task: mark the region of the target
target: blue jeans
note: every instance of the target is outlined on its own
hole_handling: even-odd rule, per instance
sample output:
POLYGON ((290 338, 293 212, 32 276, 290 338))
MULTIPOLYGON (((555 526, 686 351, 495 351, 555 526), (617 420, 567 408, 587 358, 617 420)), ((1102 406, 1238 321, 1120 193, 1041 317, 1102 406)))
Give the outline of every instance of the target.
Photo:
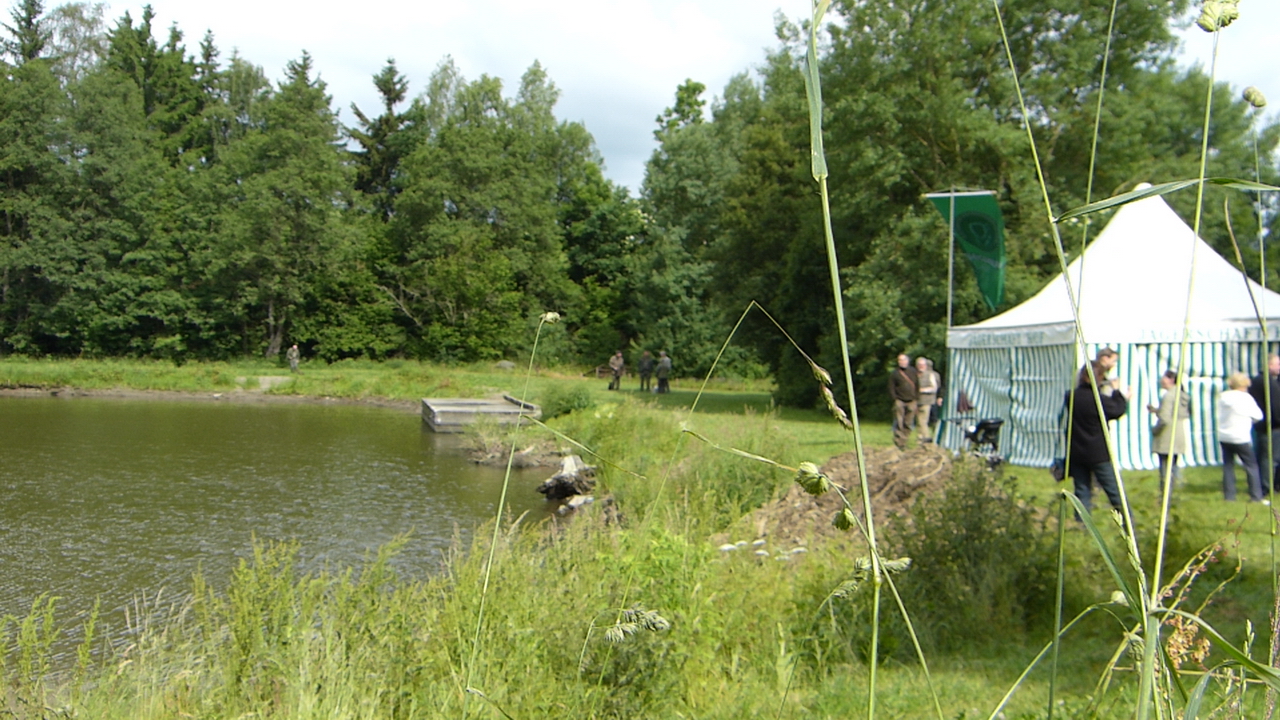
POLYGON ((1075 495, 1086 509, 1092 510, 1092 489, 1091 477, 1095 478, 1107 496, 1113 508, 1119 510, 1122 506, 1117 480, 1112 463, 1108 461, 1092 465, 1074 462, 1071 463, 1070 472, 1073 481, 1075 495))
POLYGON ((1255 426, 1255 439, 1254 446, 1257 462, 1261 472, 1261 479, 1264 488, 1271 488, 1280 493, 1280 475, 1277 471, 1277 467, 1280 467, 1280 428, 1275 428, 1268 432, 1255 426), (1268 444, 1274 449, 1274 466, 1268 465, 1268 444))
POLYGON ((1236 444, 1220 442, 1222 452, 1223 466, 1222 474, 1224 499, 1233 502, 1236 498, 1236 487, 1234 465, 1234 458, 1239 457, 1245 472, 1249 490, 1250 499, 1256 502, 1262 500, 1264 496, 1257 460, 1254 455, 1253 448, 1249 443, 1236 444))

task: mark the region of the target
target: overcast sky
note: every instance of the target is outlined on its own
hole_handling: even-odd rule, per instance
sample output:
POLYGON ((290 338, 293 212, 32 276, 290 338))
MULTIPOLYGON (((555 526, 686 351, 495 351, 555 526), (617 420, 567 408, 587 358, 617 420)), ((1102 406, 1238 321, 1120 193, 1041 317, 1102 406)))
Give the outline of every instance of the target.
MULTIPOLYGON (((523 72, 538 59, 562 93, 556 114, 562 119, 582 121, 595 138, 606 163, 606 176, 638 192, 653 144, 654 118, 673 101, 675 88, 688 77, 707 84, 709 95, 718 95, 730 77, 762 63, 766 49, 774 46, 774 14, 779 11, 794 19, 808 15, 808 0, 492 0, 481 2, 427 0, 423 2, 292 0, 153 0, 157 37, 174 21, 185 34, 188 51, 195 54, 205 30, 212 30, 224 60, 235 49, 277 81, 286 62, 309 50, 345 124, 354 121, 349 105, 356 102, 367 114, 377 115, 380 104, 370 78, 393 56, 416 96, 440 60, 449 54, 468 80, 484 74, 499 77, 513 93, 523 72)), ((1242 19, 1225 30, 1219 53, 1217 76, 1241 89, 1250 84, 1260 87, 1269 99, 1268 114, 1274 117, 1280 104, 1280 0, 1240 0, 1242 19)), ((1209 65, 1212 37, 1194 28, 1185 33, 1184 60, 1209 65)), ((111 22, 128 10, 137 21, 142 4, 110 3, 111 22)))

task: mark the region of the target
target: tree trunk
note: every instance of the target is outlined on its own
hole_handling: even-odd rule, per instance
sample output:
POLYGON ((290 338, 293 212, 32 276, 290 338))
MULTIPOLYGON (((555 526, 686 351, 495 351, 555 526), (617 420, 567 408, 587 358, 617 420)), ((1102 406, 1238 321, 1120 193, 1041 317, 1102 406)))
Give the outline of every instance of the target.
POLYGON ((278 356, 281 350, 283 339, 283 334, 284 324, 283 320, 277 322, 275 318, 274 307, 274 300, 268 301, 268 316, 267 320, 269 336, 269 342, 263 357, 270 359, 278 356))

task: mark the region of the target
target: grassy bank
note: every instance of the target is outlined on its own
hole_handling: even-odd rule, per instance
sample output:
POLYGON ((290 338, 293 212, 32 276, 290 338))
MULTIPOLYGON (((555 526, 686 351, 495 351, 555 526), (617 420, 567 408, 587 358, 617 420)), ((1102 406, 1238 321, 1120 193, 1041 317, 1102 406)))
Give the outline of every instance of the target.
MULTIPOLYGON (((506 517, 492 546, 492 527, 428 579, 397 578, 383 557, 351 572, 307 576, 293 569, 294 547, 264 547, 230 579, 198 580, 182 604, 148 613, 123 647, 105 648, 91 641, 76 669, 49 680, 48 638, 58 631, 37 614, 3 623, 4 695, 0 708, 21 717, 137 718, 289 718, 578 717, 625 718, 854 717, 864 713, 869 606, 865 587, 832 593, 857 575, 856 562, 866 552, 857 540, 803 542, 807 553, 768 537, 760 549, 721 551, 713 537, 752 541, 758 534, 745 514, 792 486, 791 473, 716 450, 679 431, 687 425, 719 443, 790 464, 818 461, 847 446, 848 436, 819 414, 769 412, 767 394, 747 388, 720 389, 699 403, 706 412, 685 418, 692 391, 681 387, 666 397, 604 391, 605 382, 544 373, 535 379, 536 393, 582 388, 590 405, 550 421, 553 427, 596 450, 614 465, 602 465, 600 483, 615 497, 621 520, 612 523, 599 505, 568 523, 538 526, 506 517), (496 557, 487 591, 482 577, 490 549, 496 557), (477 611, 483 602, 486 616, 477 635, 477 611)), ((1056 486, 1043 470, 1011 469, 1021 482, 997 485, 963 471, 910 522, 884 525, 886 552, 913 557, 913 567, 897 579, 917 623, 945 718, 986 717, 1050 633, 1056 486)), ((1268 529, 1258 507, 1220 502, 1215 468, 1191 470, 1174 512, 1170 566, 1177 567, 1201 547, 1224 538, 1223 552, 1194 580, 1194 603, 1246 564, 1204 613, 1223 631, 1242 638, 1246 621, 1265 629, 1270 597, 1268 529)), ((1123 635, 1112 617, 1100 610, 1076 626, 1064 647, 1058 683, 1061 717, 1128 716, 1134 677, 1122 670, 1104 693, 1095 684, 1123 635)), ((881 717, 936 717, 932 699, 904 625, 887 604, 878 693, 881 717)), ((325 382, 364 377, 364 388, 388 388, 404 381, 385 376, 451 377, 455 388, 513 390, 518 378, 489 369, 333 365, 325 382)), ((1067 617, 1110 597, 1112 586, 1092 544, 1073 524, 1066 536, 1067 617)), ((254 366, 169 368, 89 363, 75 370, 138 389, 153 389, 166 372, 234 378, 254 366)), ((1140 534, 1151 536, 1156 514, 1155 473, 1127 473, 1140 534)), ((1048 673, 1037 670, 1005 710, 1007 718, 1043 717, 1048 673)), ((888 442, 885 427, 870 430, 876 444, 888 442)), ((1251 693, 1244 706, 1256 708, 1261 693, 1251 693)), ((22 362, 0 366, 7 379, 22 362)), ((407 388, 408 400, 429 393, 407 388)))

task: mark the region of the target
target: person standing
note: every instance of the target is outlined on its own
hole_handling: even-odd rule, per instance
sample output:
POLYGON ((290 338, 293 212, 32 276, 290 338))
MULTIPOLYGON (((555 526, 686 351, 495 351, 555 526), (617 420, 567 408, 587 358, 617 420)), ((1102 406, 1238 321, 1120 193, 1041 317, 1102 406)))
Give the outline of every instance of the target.
POLYGON ((1254 425, 1254 431, 1256 438, 1254 445, 1259 467, 1263 469, 1262 480, 1265 487, 1280 491, 1280 476, 1276 466, 1280 464, 1280 355, 1269 355, 1267 371, 1253 378, 1248 392, 1264 412, 1268 409, 1267 394, 1269 385, 1270 417, 1269 427, 1265 418, 1254 425))
POLYGON ((922 356, 916 358, 915 364, 918 390, 917 409, 915 422, 919 432, 919 439, 921 443, 931 443, 933 439, 932 419, 934 408, 942 403, 940 374, 935 371, 931 360, 922 356))
POLYGON ((1110 347, 1104 347, 1098 350, 1093 361, 1082 366, 1079 372, 1083 372, 1092 367, 1097 376, 1100 394, 1111 394, 1114 390, 1113 386, 1109 381, 1109 374, 1118 364, 1118 352, 1110 347))
POLYGON ((292 373, 297 373, 300 360, 300 351, 297 344, 295 342, 286 352, 286 357, 292 373))
POLYGON ((894 418, 893 424, 894 444, 901 450, 905 450, 912 430, 919 398, 917 370, 912 366, 910 356, 900 353, 897 357, 897 365, 892 372, 889 379, 889 392, 893 402, 894 418))
POLYGON ((608 362, 611 372, 612 378, 607 390, 618 390, 621 386, 621 379, 625 369, 625 362, 622 351, 618 349, 608 362))
POLYGON ((669 380, 672 369, 672 361, 665 350, 659 352, 659 357, 656 369, 656 374, 658 381, 657 393, 662 394, 669 393, 669 380))
POLYGON ((1128 408, 1128 391, 1121 391, 1119 380, 1115 379, 1105 383, 1112 392, 1102 393, 1104 382, 1102 375, 1106 369, 1094 362, 1080 371, 1076 388, 1064 394, 1064 404, 1070 414, 1070 444, 1068 450, 1068 466, 1076 497, 1087 510, 1092 510, 1092 491, 1091 476, 1095 478, 1107 496, 1113 508, 1120 509, 1122 504, 1115 472, 1105 440, 1104 424, 1124 415, 1128 408), (1095 378, 1099 388, 1102 411, 1101 417, 1093 397, 1092 384, 1095 378), (1071 402, 1074 393, 1076 402, 1071 402))
POLYGON ((1236 372, 1227 377, 1228 390, 1220 394, 1217 402, 1218 438, 1222 452, 1223 464, 1222 476, 1224 500, 1234 501, 1236 497, 1234 459, 1238 457, 1244 466, 1251 501, 1267 503, 1250 434, 1252 424, 1263 420, 1264 413, 1251 395, 1245 391, 1250 385, 1250 379, 1243 373, 1236 372))
POLYGON ((1172 462, 1171 488, 1181 486, 1181 474, 1179 466, 1179 458, 1186 453, 1189 445, 1189 426, 1190 404, 1188 393, 1177 386, 1177 374, 1172 370, 1167 370, 1159 380, 1163 394, 1159 406, 1147 405, 1148 411, 1156 415, 1157 421, 1152 430, 1152 451, 1159 457, 1160 471, 1160 480, 1162 487, 1169 463, 1172 462))
POLYGON ((638 364, 638 371, 640 378, 640 391, 644 392, 650 390, 651 386, 651 377, 655 368, 655 361, 649 350, 644 350, 638 364))

